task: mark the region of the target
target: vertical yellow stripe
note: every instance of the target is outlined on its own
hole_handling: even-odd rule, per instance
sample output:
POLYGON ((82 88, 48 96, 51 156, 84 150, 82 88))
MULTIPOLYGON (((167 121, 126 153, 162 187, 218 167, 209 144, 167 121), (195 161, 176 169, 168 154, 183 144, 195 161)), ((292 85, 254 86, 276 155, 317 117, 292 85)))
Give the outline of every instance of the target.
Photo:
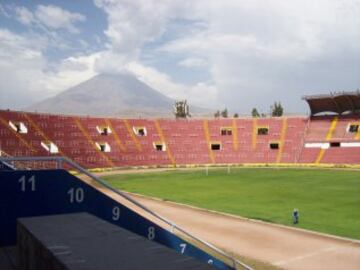
POLYGON ((287 129, 287 119, 288 118, 284 117, 282 123, 281 135, 280 140, 280 145, 279 150, 277 156, 276 162, 278 163, 281 162, 282 154, 284 148, 285 140, 287 129))
POLYGON ((123 144, 114 128, 113 127, 112 123, 111 123, 110 119, 105 119, 105 122, 107 126, 111 129, 112 133, 114 136, 115 140, 117 143, 120 149, 124 152, 126 151, 124 144, 123 144))
POLYGON ((204 132, 207 145, 209 153, 210 158, 212 163, 215 163, 215 159, 213 151, 211 150, 210 139, 209 128, 208 124, 208 120, 204 120, 203 123, 204 132))
POLYGON ((360 138, 360 128, 357 133, 355 135, 354 139, 359 140, 360 138))
POLYGON ((164 135, 159 122, 158 120, 155 120, 155 125, 158 133, 160 137, 160 139, 166 146, 166 151, 169 159, 171 163, 171 164, 175 165, 176 164, 172 154, 170 150, 169 145, 167 143, 164 135))
POLYGON ((128 120, 125 119, 123 120, 124 122, 128 132, 136 146, 137 149, 140 153, 142 150, 142 149, 141 145, 139 141, 136 137, 128 121, 128 120))
POLYGON ((29 143, 23 138, 14 130, 10 127, 7 121, 0 117, 0 122, 12 132, 24 145, 32 151, 35 152, 37 152, 37 149, 36 151, 30 143, 29 143))
POLYGON ((332 137, 337 125, 338 119, 338 117, 334 117, 334 119, 332 121, 329 129, 326 136, 326 140, 330 140, 332 137))
POLYGON ((11 155, 0 149, 0 156, 9 157, 13 157, 11 155))
MULTIPOLYGON (((337 125, 338 119, 337 115, 336 117, 334 117, 332 121, 326 136, 325 140, 330 141, 332 137, 337 125)), ((326 151, 326 149, 321 149, 319 153, 318 154, 317 158, 315 162, 317 164, 321 162, 326 151)))
POLYGON ((252 140, 252 148, 255 149, 257 144, 257 118, 253 118, 253 125, 252 140))
POLYGON ((30 116, 25 113, 24 114, 24 115, 27 120, 30 124, 40 135, 45 141, 51 141, 39 127, 30 117, 30 116))
POLYGON ((233 119, 232 124, 233 141, 233 147, 234 151, 237 151, 238 149, 238 132, 237 128, 236 119, 233 119))
POLYGON ((320 163, 325 153, 325 149, 320 149, 320 151, 315 162, 316 164, 320 163))
POLYGON ((74 120, 77 126, 81 131, 85 137, 88 141, 94 148, 103 158, 107 160, 107 161, 110 166, 111 167, 115 167, 114 163, 110 160, 108 156, 107 156, 97 148, 95 143, 91 138, 89 134, 82 125, 79 120, 80 119, 74 118, 74 120))

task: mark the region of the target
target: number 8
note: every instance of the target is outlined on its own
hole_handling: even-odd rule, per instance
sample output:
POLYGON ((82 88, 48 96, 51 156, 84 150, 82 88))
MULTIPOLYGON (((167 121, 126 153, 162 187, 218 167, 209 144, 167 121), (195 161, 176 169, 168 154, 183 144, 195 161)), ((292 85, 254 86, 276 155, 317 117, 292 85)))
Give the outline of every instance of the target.
POLYGON ((149 240, 153 240, 155 237, 155 228, 151 226, 151 227, 148 228, 148 238, 149 240))

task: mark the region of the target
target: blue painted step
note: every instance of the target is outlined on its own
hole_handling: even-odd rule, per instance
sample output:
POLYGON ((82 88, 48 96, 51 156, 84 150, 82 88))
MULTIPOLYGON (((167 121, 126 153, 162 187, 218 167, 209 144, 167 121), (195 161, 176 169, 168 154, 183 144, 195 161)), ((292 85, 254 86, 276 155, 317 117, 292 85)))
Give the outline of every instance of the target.
POLYGON ((28 217, 59 214, 82 212, 88 212, 100 218, 140 235, 169 247, 179 252, 206 262, 216 267, 216 268, 225 270, 234 268, 182 239, 161 227, 143 217, 134 211, 126 207, 95 188, 79 179, 65 170, 30 170, 21 171, 18 170, 14 171, 0 171, 0 246, 16 245, 16 219, 20 217, 28 217))

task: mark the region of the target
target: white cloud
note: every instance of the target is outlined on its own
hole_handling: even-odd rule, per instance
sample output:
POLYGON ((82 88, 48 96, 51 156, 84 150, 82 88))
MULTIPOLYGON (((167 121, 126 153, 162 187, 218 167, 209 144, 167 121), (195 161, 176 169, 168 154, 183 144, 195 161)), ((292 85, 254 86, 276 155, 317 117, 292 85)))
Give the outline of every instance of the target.
POLYGON ((161 1, 154 2, 150 0, 147 5, 144 1, 123 1, 95 0, 95 4, 106 12, 108 17, 108 27, 105 32, 110 42, 111 49, 117 52, 129 54, 133 54, 135 57, 138 55, 140 47, 147 41, 150 41, 163 32, 164 29, 162 29, 165 24, 163 16, 157 16, 153 11, 155 10, 154 6, 157 5, 161 10, 161 1))
POLYGON ((217 92, 216 88, 212 85, 204 82, 197 83, 192 85, 187 85, 174 82, 168 75, 163 73, 159 71, 154 68, 146 66, 138 62, 130 62, 126 67, 126 69, 133 73, 139 79, 145 83, 153 88, 174 99, 187 99, 191 105, 195 105, 206 108, 212 107, 216 107, 217 103, 217 92))
MULTIPOLYGON (((3 89, 20 89, 34 93, 53 94, 101 72, 120 72, 127 68, 149 85, 174 98, 188 98, 192 103, 204 106, 225 106, 239 112, 249 112, 254 105, 264 112, 273 101, 282 100, 286 110, 290 106, 292 111, 304 111, 299 97, 303 94, 327 92, 337 90, 351 90, 359 88, 360 82, 360 17, 360 0, 297 0, 293 1, 237 0, 220 1, 216 0, 181 1, 177 0, 95 0, 95 5, 105 11, 108 25, 104 32, 107 38, 105 51, 85 53, 87 44, 81 41, 84 51, 78 55, 59 61, 59 65, 49 64, 43 53, 45 46, 66 48, 70 46, 62 37, 61 31, 65 30, 75 33, 79 31, 78 24, 87 20, 83 14, 71 12, 55 6, 40 5, 32 11, 25 8, 16 8, 17 19, 23 24, 44 29, 46 40, 27 34, 18 35, 2 29, 0 46, 1 96, 0 105, 10 98, 3 93, 3 89), (190 84, 174 82, 180 78, 173 73, 180 69, 184 78, 188 67, 189 78, 193 74, 210 74, 211 79, 199 79, 197 83, 190 84), (156 63, 158 55, 162 61, 156 70, 150 63, 156 63), (184 24, 190 25, 182 32, 184 24), (138 59, 148 59, 146 63, 138 59)), ((9 9, 0 5, 0 13, 9 15, 9 9)))
POLYGON ((44 28, 51 30, 65 29, 72 33, 79 33, 80 31, 75 25, 80 22, 84 22, 87 18, 82 14, 75 12, 71 12, 60 7, 53 5, 37 5, 34 11, 31 11, 27 8, 23 6, 16 6, 12 8, 15 12, 15 18, 23 24, 28 26, 33 25, 41 28, 45 30, 44 28))
POLYGON ((4 108, 18 108, 36 99, 36 95, 40 94, 42 89, 38 79, 43 79, 43 73, 42 71, 45 67, 46 63, 40 50, 37 49, 38 41, 29 39, 15 34, 5 29, 0 29, 0 95, 0 106, 4 108))
POLYGON ((73 33, 79 32, 79 29, 75 27, 75 23, 85 21, 86 17, 80 13, 76 13, 70 12, 59 7, 52 5, 45 6, 43 5, 38 5, 35 14, 36 18, 44 25, 52 29, 59 29, 64 28, 68 30, 73 33))
MULTIPOLYGON (((194 104, 207 107, 215 105, 217 92, 214 86, 206 82, 199 82, 192 85, 187 85, 174 82, 169 75, 162 72, 152 67, 141 64, 138 59, 144 45, 157 39, 167 30, 168 23, 172 20, 179 18, 187 18, 188 11, 193 4, 189 2, 169 0, 160 1, 154 0, 141 0, 137 1, 129 0, 120 1, 110 0, 95 0, 95 4, 106 12, 108 16, 108 27, 105 32, 109 40, 108 51, 103 53, 96 63, 95 68, 97 72, 107 72, 114 73, 123 71, 125 69, 130 71, 135 74, 138 78, 155 89, 172 98, 179 99, 187 99, 194 104)), ((206 63, 200 58, 191 58, 180 62, 179 65, 197 67, 202 66, 206 63)))
POLYGON ((204 67, 208 64, 207 63, 204 59, 201 58, 191 57, 183 60, 178 63, 180 66, 192 68, 193 67, 204 67))
POLYGON ((86 20, 86 17, 82 14, 68 11, 61 8, 57 6, 51 5, 38 5, 35 12, 35 16, 41 23, 49 28, 54 29, 59 29, 63 28, 73 33, 79 32, 79 29, 74 25, 78 22, 82 22, 86 20))
POLYGON ((60 92, 78 84, 89 79, 97 74, 95 70, 95 64, 97 60, 101 57, 101 52, 89 55, 74 57, 70 57, 65 59, 60 62, 55 71, 50 72, 49 70, 46 75, 46 76, 42 82, 44 89, 47 89, 47 95, 50 96, 57 94, 60 92))
POLYGON ((6 108, 19 109, 58 93, 66 89, 90 78, 96 74, 95 69, 95 63, 102 53, 96 53, 85 56, 70 57, 63 60, 51 67, 41 51, 44 45, 42 40, 35 39, 30 36, 24 36, 18 35, 5 29, 0 29, 0 108, 6 108))
POLYGON ((17 18, 17 20, 21 22, 23 24, 28 25, 32 24, 35 20, 33 13, 25 7, 19 6, 21 7, 15 7, 15 11, 17 18))
POLYGON ((294 111, 302 111, 304 107, 300 99, 302 94, 334 91, 334 89, 347 89, 352 90, 360 85, 360 35, 360 4, 358 0, 344 2, 336 0, 300 1, 273 1, 265 3, 261 0, 244 0, 242 1, 196 1, 197 6, 192 13, 194 17, 205 22, 206 28, 194 35, 181 37, 176 40, 172 40, 160 48, 161 52, 178 55, 182 57, 204 59, 209 63, 208 67, 219 93, 220 102, 226 104, 231 108, 249 112, 252 106, 259 106, 262 110, 266 111, 270 103, 276 100, 281 100, 294 111))
POLYGON ((176 0, 165 0, 161 1, 153 0, 139 0, 135 1, 131 0, 124 0, 120 1, 114 0, 96 0, 94 1, 97 6, 105 11, 108 17, 108 27, 105 32, 105 33, 109 39, 109 48, 117 53, 123 53, 128 55, 134 59, 138 56, 142 47, 145 43, 153 41, 165 32, 168 21, 184 14, 185 7, 189 5, 182 1, 176 0))

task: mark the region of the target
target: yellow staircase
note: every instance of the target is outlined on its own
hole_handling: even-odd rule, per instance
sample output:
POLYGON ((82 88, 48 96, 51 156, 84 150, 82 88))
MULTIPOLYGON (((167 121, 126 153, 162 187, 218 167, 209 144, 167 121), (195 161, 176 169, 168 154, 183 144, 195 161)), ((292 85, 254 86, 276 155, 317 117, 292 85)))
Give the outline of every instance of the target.
POLYGON ((19 134, 9 126, 8 122, 4 119, 0 117, 0 122, 14 134, 28 149, 36 153, 38 151, 28 142, 19 134))
POLYGON ((112 133, 114 136, 116 142, 120 149, 124 152, 126 151, 126 149, 124 145, 120 139, 118 135, 113 127, 112 123, 111 123, 110 119, 105 119, 105 122, 107 126, 111 129, 112 133))
MULTIPOLYGON (((326 141, 330 141, 336 128, 338 121, 338 116, 334 117, 332 121, 328 131, 325 139, 326 141)), ((326 149, 321 149, 320 152, 319 152, 316 160, 315 163, 318 164, 321 162, 326 151, 326 149)))
POLYGON ((203 123, 204 132, 207 145, 209 153, 210 159, 212 163, 215 163, 215 157, 213 151, 211 150, 210 139, 210 135, 209 131, 208 120, 204 120, 203 123))
POLYGON ((277 156, 276 163, 280 163, 281 161, 283 151, 285 142, 286 134, 288 125, 286 116, 285 118, 284 116, 282 123, 281 134, 280 139, 280 143, 279 150, 277 156))
MULTIPOLYGON (((49 138, 41 129, 32 119, 28 114, 24 113, 24 115, 27 120, 34 129, 35 130, 38 132, 45 142, 51 142, 51 140, 49 138)), ((66 155, 62 152, 60 148, 58 148, 58 150, 61 155, 66 157, 66 155)))
POLYGON ((142 150, 142 149, 141 145, 139 141, 135 135, 127 119, 125 119, 123 120, 127 130, 132 139, 135 144, 138 151, 139 152, 143 151, 142 150))
POLYGON ((253 150, 256 149, 257 141, 257 118, 253 118, 253 125, 252 140, 252 146, 253 150))
POLYGON ((233 147, 234 151, 237 151, 238 149, 238 132, 237 128, 236 119, 233 119, 232 123, 232 127, 233 141, 233 147))
POLYGON ((74 121, 75 123, 82 133, 87 140, 94 148, 107 162, 110 168, 111 167, 115 167, 114 163, 111 161, 109 157, 102 152, 97 148, 95 143, 92 139, 90 135, 87 131, 82 125, 79 119, 78 119, 74 117, 74 121))

